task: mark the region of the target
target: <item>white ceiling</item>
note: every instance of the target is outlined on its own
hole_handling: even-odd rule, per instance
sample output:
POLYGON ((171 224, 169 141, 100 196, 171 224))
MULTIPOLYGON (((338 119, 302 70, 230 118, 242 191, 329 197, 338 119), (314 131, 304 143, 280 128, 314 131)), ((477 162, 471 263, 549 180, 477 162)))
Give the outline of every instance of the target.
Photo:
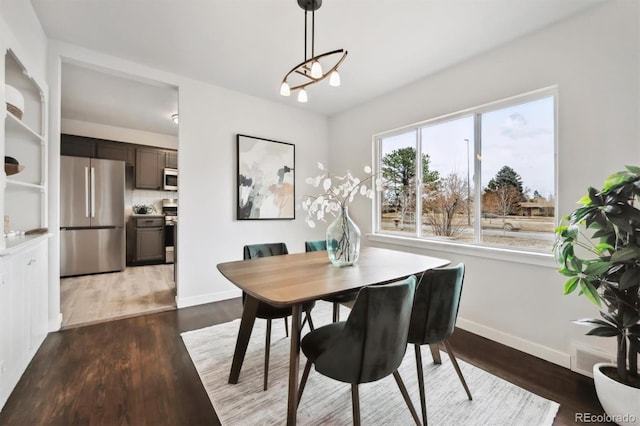
MULTIPOLYGON (((309 103, 300 105, 293 97, 286 98, 279 95, 280 82, 286 73, 304 58, 304 13, 293 0, 30 0, 47 34, 53 38, 252 95, 327 115, 338 113, 544 27, 577 13, 605 0, 325 0, 316 14, 316 53, 345 48, 350 52, 340 69, 342 87, 334 88, 322 83, 308 89, 309 103)), ((66 67, 75 76, 64 80, 66 115, 80 120, 83 114, 99 114, 99 107, 86 108, 78 98, 89 97, 106 100, 105 94, 117 94, 117 80, 111 75, 100 79, 99 73, 66 67), (104 86, 100 93, 91 92, 92 86, 104 86)), ((104 115, 116 119, 117 114, 139 116, 126 111, 126 106, 138 103, 118 101, 103 106, 104 115)), ((153 109, 156 103, 144 101, 144 88, 136 95, 144 108, 153 109)), ((131 85, 121 79, 125 96, 133 90, 131 85)), ((159 123, 166 119, 166 108, 157 112, 159 123)))

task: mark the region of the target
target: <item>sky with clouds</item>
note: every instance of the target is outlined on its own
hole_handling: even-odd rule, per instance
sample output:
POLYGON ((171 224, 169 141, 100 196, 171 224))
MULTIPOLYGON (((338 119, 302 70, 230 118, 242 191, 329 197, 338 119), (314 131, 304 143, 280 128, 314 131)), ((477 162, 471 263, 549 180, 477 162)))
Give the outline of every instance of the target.
MULTIPOLYGON (((482 188, 484 188, 502 167, 506 165, 512 168, 522 177, 523 187, 530 190, 530 197, 536 189, 543 196, 555 196, 554 161, 554 100, 552 96, 506 108, 496 110, 482 114, 481 132, 482 142, 482 155, 480 156, 482 188)), ((468 171, 472 181, 474 168, 473 159, 475 154, 473 117, 472 115, 449 121, 434 123, 422 128, 421 133, 424 154, 428 153, 431 159, 430 168, 439 171, 442 177, 454 172, 465 177, 468 171)), ((382 155, 404 146, 415 146, 416 131, 383 139, 382 155)))

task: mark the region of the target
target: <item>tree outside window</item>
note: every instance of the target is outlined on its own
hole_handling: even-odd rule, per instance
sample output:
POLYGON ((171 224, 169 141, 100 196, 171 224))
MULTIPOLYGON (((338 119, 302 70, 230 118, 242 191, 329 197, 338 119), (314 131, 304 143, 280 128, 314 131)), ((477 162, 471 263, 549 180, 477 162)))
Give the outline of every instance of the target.
MULTIPOLYGON (((398 225, 399 229, 403 230, 407 221, 415 225, 416 175, 416 150, 413 146, 395 149, 382 158, 382 174, 385 184, 384 189, 386 205, 393 209, 398 214, 394 220, 398 225)), ((429 156, 423 153, 422 158, 422 180, 425 185, 436 183, 439 178, 438 172, 429 169, 429 156)))

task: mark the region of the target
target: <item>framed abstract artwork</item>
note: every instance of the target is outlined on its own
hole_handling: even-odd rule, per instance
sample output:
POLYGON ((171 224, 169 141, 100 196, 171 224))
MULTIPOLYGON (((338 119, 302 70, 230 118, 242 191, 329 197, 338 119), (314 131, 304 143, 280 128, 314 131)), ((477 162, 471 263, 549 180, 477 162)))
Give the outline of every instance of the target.
POLYGON ((267 220, 280 219, 290 220, 295 219, 295 145, 256 137, 237 134, 237 220, 267 220))

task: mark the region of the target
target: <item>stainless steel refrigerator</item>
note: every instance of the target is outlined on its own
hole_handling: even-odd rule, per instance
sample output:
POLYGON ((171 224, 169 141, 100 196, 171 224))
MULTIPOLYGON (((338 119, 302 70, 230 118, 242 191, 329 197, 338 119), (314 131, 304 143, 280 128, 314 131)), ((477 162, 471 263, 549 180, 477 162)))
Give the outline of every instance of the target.
POLYGON ((89 158, 61 156, 60 201, 61 259, 61 276, 79 275, 123 270, 125 266, 125 219, 124 215, 125 169, 124 162, 89 158))

